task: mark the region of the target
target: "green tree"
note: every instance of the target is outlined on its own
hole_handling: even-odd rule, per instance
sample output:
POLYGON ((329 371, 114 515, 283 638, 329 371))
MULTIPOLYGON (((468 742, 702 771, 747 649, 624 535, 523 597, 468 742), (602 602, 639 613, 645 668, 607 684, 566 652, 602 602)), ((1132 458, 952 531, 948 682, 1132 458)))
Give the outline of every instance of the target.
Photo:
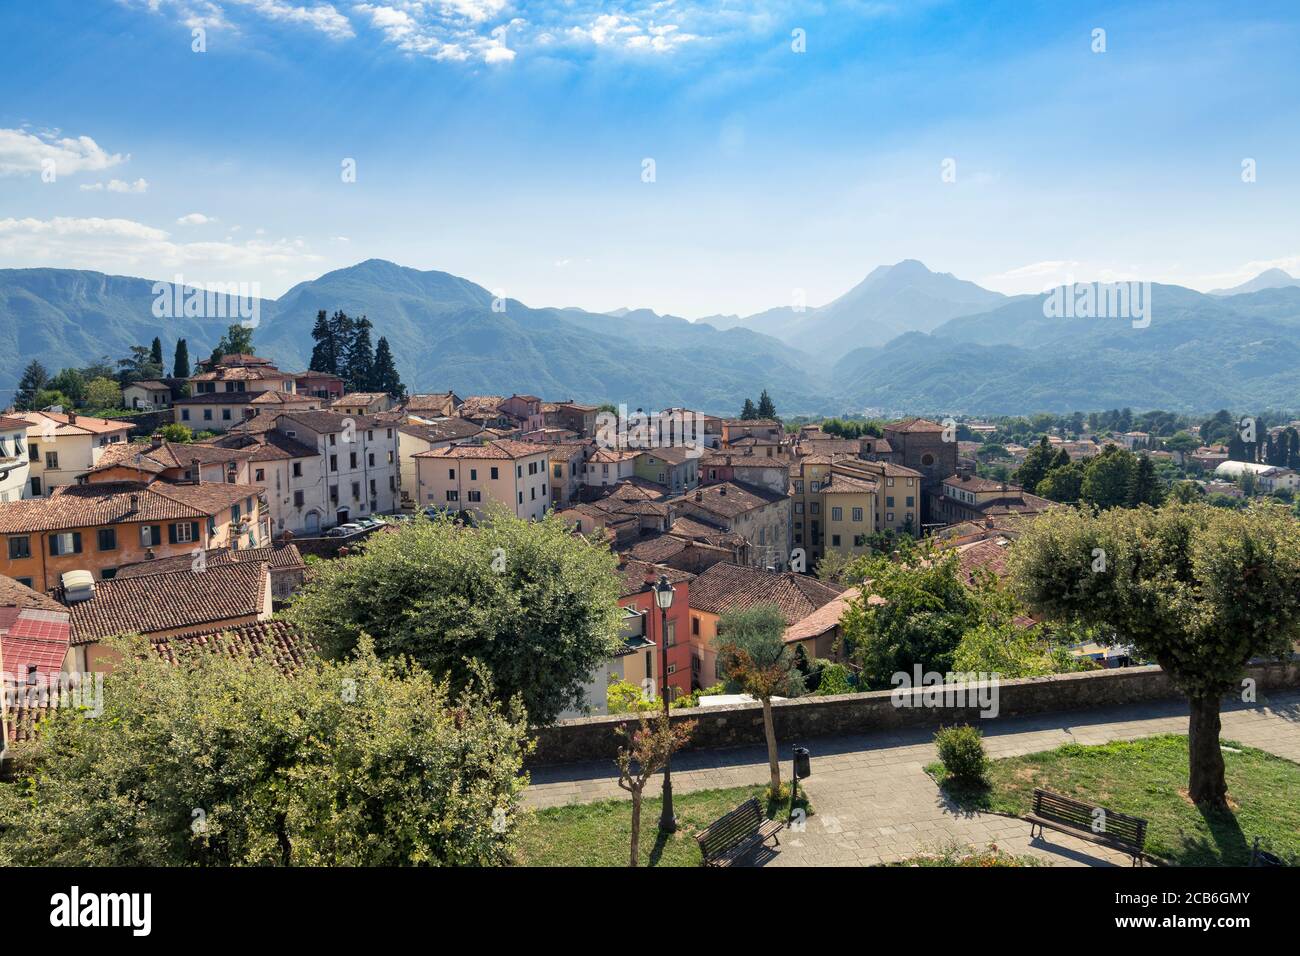
POLYGON ((804 678, 796 664, 796 656, 783 639, 786 626, 784 617, 776 604, 760 604, 748 609, 725 612, 720 616, 718 628, 719 654, 724 678, 729 686, 758 699, 762 705, 764 726, 770 767, 770 796, 778 799, 781 790, 780 769, 772 707, 772 696, 797 697, 805 692, 804 678))
POLYGON ((162 365, 153 363, 150 349, 143 346, 130 346, 130 357, 119 360, 117 364, 119 368, 118 379, 121 386, 125 387, 135 382, 156 379, 163 375, 162 365))
POLYGON ((253 340, 254 328, 240 323, 236 323, 228 326, 226 331, 215 347, 209 359, 209 367, 215 365, 223 355, 253 354, 253 340))
POLYGON ((1136 461, 1130 471, 1125 503, 1127 507, 1137 507, 1144 504, 1158 506, 1164 498, 1163 490, 1156 476, 1153 463, 1147 454, 1136 455, 1136 461))
POLYGON ((756 410, 756 418, 764 420, 771 420, 776 419, 777 415, 775 406, 766 389, 761 392, 759 403, 756 410))
POLYGON ((97 378, 87 383, 85 390, 85 402, 87 407, 93 409, 117 409, 122 407, 123 398, 121 390, 113 380, 106 378, 97 378))
POLYGON ((16 407, 20 410, 31 410, 43 407, 35 404, 37 394, 45 388, 49 378, 48 372, 38 360, 32 360, 26 366, 18 384, 15 400, 16 407))
POLYGON ((378 341, 375 354, 373 382, 375 390, 385 392, 396 400, 402 400, 406 395, 406 387, 402 382, 396 367, 389 343, 385 337, 381 337, 378 341))
POLYGON ((840 623, 847 647, 862 668, 862 678, 871 689, 888 688, 894 674, 911 672, 918 663, 924 670, 945 673, 953 669, 953 654, 963 635, 981 619, 978 599, 958 576, 958 556, 954 551, 939 555, 926 542, 898 555, 894 560, 884 556, 868 559, 857 569, 860 579, 871 581, 870 591, 884 602, 869 601, 865 592, 851 603, 840 623))
POLYGON ((751 399, 746 398, 743 405, 740 417, 743 420, 754 420, 758 418, 757 410, 751 399))
POLYGON ((49 380, 45 387, 46 389, 60 392, 68 397, 76 407, 81 407, 86 404, 87 399, 86 392, 87 380, 82 371, 74 368, 65 368, 49 380))
POLYGON ((161 368, 163 367, 163 349, 160 337, 155 337, 152 342, 151 349, 151 362, 161 368))
POLYGON ((1186 431, 1180 431, 1164 441, 1165 449, 1178 455, 1180 463, 1187 453, 1195 451, 1201 444, 1200 440, 1186 431))
POLYGON ((174 378, 189 378, 191 374, 191 369, 187 343, 186 339, 182 338, 177 341, 175 349, 172 374, 174 378))
POLYGON ((1081 463, 1071 462, 1061 466, 1054 466, 1037 485, 1036 494, 1049 500, 1065 503, 1076 503, 1080 498, 1085 468, 1081 463))
POLYGON ((375 356, 370 333, 373 325, 363 316, 355 321, 352 338, 348 345, 347 354, 347 365, 343 375, 347 389, 355 391, 375 391, 375 356))
POLYGON ((380 657, 408 655, 458 691, 472 680, 475 661, 487 667, 503 700, 521 694, 532 724, 549 724, 565 709, 582 703, 584 682, 620 645, 619 581, 613 556, 607 550, 573 534, 553 513, 536 522, 525 521, 502 509, 493 509, 477 528, 442 517, 431 521, 420 519, 398 533, 371 536, 363 552, 319 565, 288 613, 334 658, 348 655, 364 633, 374 635, 380 657))
POLYGON ((1056 453, 1050 444, 1048 437, 1044 434, 1037 445, 1027 453, 1024 461, 1015 474, 1015 481, 1027 492, 1036 493, 1037 484, 1046 476, 1049 468, 1053 465, 1056 453))
POLYGON ((1080 491, 1080 500, 1101 509, 1125 506, 1129 499, 1130 479, 1136 466, 1136 456, 1126 450, 1122 450, 1113 445, 1107 445, 1101 453, 1088 461, 1085 469, 1080 491))
POLYGON ((1195 802, 1217 808, 1225 807, 1226 784, 1219 742, 1221 697, 1240 689, 1245 664, 1255 656, 1288 654, 1300 635, 1300 525, 1279 506, 1261 506, 1241 512, 1172 503, 1160 509, 1116 509, 1095 515, 1063 508, 1038 517, 1021 536, 1008 559, 1014 591, 1034 609, 1051 617, 1101 627, 1132 642, 1140 655, 1155 660, 1189 698, 1190 796, 1195 802))
POLYGON ((195 439, 192 430, 187 426, 181 423, 175 422, 165 425, 161 430, 162 436, 166 441, 181 444, 186 444, 190 443, 195 439))
POLYGON ((319 310, 311 333, 315 344, 309 365, 311 370, 342 376, 346 368, 348 346, 353 334, 353 320, 341 310, 336 310, 332 316, 327 316, 326 310, 319 310))
POLYGON ((333 866, 488 865, 509 863, 524 780, 521 773, 528 732, 521 709, 501 706, 482 683, 455 694, 424 672, 400 662, 380 662, 367 647, 345 662, 307 661, 293 678, 284 676, 266 657, 254 658, 182 649, 179 664, 170 664, 138 639, 109 642, 124 655, 104 681, 103 714, 91 720, 63 708, 43 724, 37 742, 20 749, 18 783, 0 783, 0 864, 75 866, 333 866))

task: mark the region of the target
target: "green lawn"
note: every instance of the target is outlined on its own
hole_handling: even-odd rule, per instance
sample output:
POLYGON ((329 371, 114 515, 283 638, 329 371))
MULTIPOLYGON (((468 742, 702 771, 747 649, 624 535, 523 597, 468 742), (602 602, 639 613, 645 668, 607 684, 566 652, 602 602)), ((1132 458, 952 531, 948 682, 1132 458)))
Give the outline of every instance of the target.
MULTIPOLYGON (((631 800, 627 798, 587 804, 550 808, 530 814, 521 827, 517 864, 525 866, 627 866, 630 846, 631 800)), ((764 802, 765 786, 755 786, 701 791, 687 794, 674 794, 674 809, 679 823, 678 830, 664 841, 659 840, 657 823, 662 801, 658 797, 643 801, 640 856, 642 866, 698 866, 703 862, 694 836, 716 819, 753 796, 764 802)), ((789 798, 780 803, 767 803, 767 817, 785 820, 789 809, 789 798)), ((813 811, 802 797, 797 804, 810 817, 813 811)))
POLYGON ((1243 866, 1249 862, 1251 844, 1256 834, 1263 838, 1262 846, 1286 858, 1300 859, 1300 764, 1228 741, 1223 742, 1231 813, 1202 813, 1186 796, 1188 773, 1187 737, 1182 735, 1164 735, 1128 742, 1114 742, 1099 746, 1065 745, 1055 750, 992 761, 986 789, 946 785, 941 764, 926 767, 953 800, 966 809, 981 809, 1022 816, 1030 812, 1034 787, 1040 787, 1148 820, 1146 847, 1148 854, 1170 864, 1186 866, 1243 866))

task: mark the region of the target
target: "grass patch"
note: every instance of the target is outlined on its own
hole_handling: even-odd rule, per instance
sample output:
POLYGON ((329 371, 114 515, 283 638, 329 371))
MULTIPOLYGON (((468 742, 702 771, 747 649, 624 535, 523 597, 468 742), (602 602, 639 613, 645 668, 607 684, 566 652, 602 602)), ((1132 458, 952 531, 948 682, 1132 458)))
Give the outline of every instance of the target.
POLYGON ((1042 865, 1038 859, 1029 855, 1019 856, 1004 852, 992 844, 983 849, 957 844, 952 844, 934 853, 924 854, 903 860, 881 865, 887 867, 956 867, 979 868, 1002 867, 1034 867, 1042 865))
POLYGON ((1023 816, 1031 812, 1033 788, 1039 787, 1148 820, 1146 853, 1170 864, 1184 866, 1247 866, 1253 838, 1260 835, 1263 847, 1286 858, 1300 859, 1300 765, 1259 750, 1224 740, 1224 755, 1231 813, 1204 813, 1186 797, 1189 763, 1186 735, 1163 735, 1132 741, 1119 741, 1097 746, 1065 745, 1054 750, 992 761, 984 788, 946 780, 942 764, 934 763, 925 768, 959 807, 1023 816))
MULTIPOLYGON (((521 824, 517 865, 526 866, 627 867, 631 829, 631 799, 627 798, 536 810, 521 824)), ((640 852, 641 866, 700 866, 703 860, 694 836, 722 815, 754 796, 764 805, 769 819, 786 819, 790 801, 766 802, 764 784, 746 787, 708 790, 674 795, 673 803, 678 822, 678 831, 661 840, 657 825, 662 802, 658 797, 643 801, 640 852)), ((802 795, 795 805, 810 817, 813 811, 802 795)))

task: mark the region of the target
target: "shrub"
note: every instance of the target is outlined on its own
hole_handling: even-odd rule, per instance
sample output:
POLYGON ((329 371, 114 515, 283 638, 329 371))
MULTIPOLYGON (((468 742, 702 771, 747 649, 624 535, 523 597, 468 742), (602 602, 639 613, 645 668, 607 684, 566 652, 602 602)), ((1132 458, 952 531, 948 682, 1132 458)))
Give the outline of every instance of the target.
POLYGON ((939 729, 935 736, 939 756, 947 774, 953 779, 968 782, 983 782, 988 763, 983 745, 981 732, 974 727, 963 725, 939 729))
POLYGON ((819 662, 824 664, 820 672, 820 679, 816 691, 818 696, 848 694, 853 693, 855 689, 851 682, 849 669, 844 664, 829 662, 819 662))

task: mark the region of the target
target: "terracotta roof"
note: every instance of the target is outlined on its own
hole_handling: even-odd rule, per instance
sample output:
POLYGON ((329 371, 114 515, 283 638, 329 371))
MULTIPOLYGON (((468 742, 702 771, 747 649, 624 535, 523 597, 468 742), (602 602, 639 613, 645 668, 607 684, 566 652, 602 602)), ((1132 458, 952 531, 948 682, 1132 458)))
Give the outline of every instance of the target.
POLYGON ((679 554, 690 546, 690 540, 667 534, 656 534, 650 537, 640 540, 624 551, 630 558, 649 563, 659 563, 667 560, 679 554))
POLYGON ((597 448, 588 461, 596 463, 615 463, 636 458, 641 454, 641 450, 606 448, 597 448))
POLYGON ((462 418, 445 417, 430 423, 411 423, 400 426, 398 430, 403 433, 430 442, 447 441, 462 438, 467 438, 481 433, 483 429, 474 423, 462 418))
POLYGON ((697 576, 691 587, 691 607, 719 615, 728 611, 746 609, 762 604, 772 603, 779 607, 788 625, 796 623, 839 596, 845 589, 795 572, 775 572, 718 562, 697 576))
POLYGON ((409 396, 404 405, 405 409, 412 412, 425 411, 436 411, 444 415, 451 415, 457 406, 459 399, 451 390, 446 393, 414 394, 409 396))
POLYGON ((17 413, 16 417, 24 420, 41 435, 52 434, 56 437, 63 435, 88 434, 109 434, 128 431, 133 427, 130 423, 79 415, 75 415, 75 423, 69 414, 35 411, 17 413))
POLYGON ((500 404, 505 400, 504 396, 486 395, 475 395, 466 397, 457 412, 464 417, 474 414, 494 414, 498 412, 500 404))
POLYGON ((224 628, 218 628, 180 636, 165 636, 151 640, 151 646, 159 655, 170 662, 176 662, 178 649, 194 647, 243 659, 269 658, 283 673, 292 674, 316 654, 310 640, 288 621, 273 619, 224 628))
POLYGON ((646 590, 647 580, 652 574, 655 581, 664 574, 672 585, 692 582, 696 576, 688 572, 628 558, 621 563, 618 570, 623 585, 619 597, 626 597, 646 590))
POLYGON ((884 426, 884 430, 902 433, 927 433, 944 432, 944 426, 922 418, 909 418, 898 422, 884 426))
POLYGON ((879 491, 879 484, 875 481, 847 476, 842 474, 833 473, 830 482, 822 486, 820 491, 827 494, 858 494, 879 491))
POLYGON ((958 546, 958 560, 961 574, 967 585, 973 585, 976 571, 982 569, 990 572, 1000 579, 1007 575, 1007 559, 1010 549, 1008 539, 999 537, 958 546))
POLYGON ((332 406, 367 405, 386 396, 384 392, 350 392, 337 399, 332 402, 332 406))
POLYGON ((702 487, 673 500, 673 504, 685 501, 697 508, 728 517, 732 517, 787 499, 786 495, 775 493, 763 488, 738 482, 730 481, 702 487))
POLYGON ((74 646, 86 644, 114 634, 135 632, 143 634, 185 628, 199 629, 235 618, 257 615, 263 613, 268 575, 268 564, 263 562, 217 564, 202 572, 186 570, 97 582, 92 598, 70 605, 74 646))
POLYGON ((166 383, 156 380, 140 380, 127 384, 124 388, 139 387, 152 391, 170 391, 169 387, 166 383))
POLYGON ((21 680, 32 666, 42 675, 56 674, 62 669, 70 644, 70 622, 67 608, 58 605, 57 610, 31 607, 0 607, 0 654, 3 658, 4 672, 21 680))
POLYGON ((140 482, 121 481, 57 487, 48 498, 12 502, 0 507, 0 533, 20 533, 62 530, 112 524, 171 520, 214 516, 243 498, 261 495, 262 486, 211 482, 203 484, 174 485, 157 482, 147 486, 140 482))
MULTIPOLYGON (((821 607, 789 626, 784 634, 784 640, 788 642, 804 640, 822 635, 837 626, 850 603, 857 598, 860 592, 858 588, 849 588, 821 607)), ((874 595, 868 600, 872 603, 884 603, 883 600, 874 595)))
POLYGON ((944 479, 943 484, 949 486, 976 493, 981 493, 993 491, 1016 494, 1022 491, 1021 486, 984 478, 972 475, 964 477, 959 475, 955 475, 944 479))
POLYGON ((0 429, 9 430, 26 429, 31 427, 31 423, 25 419, 11 416, 0 415, 0 429))
POLYGON ((419 453, 414 458, 451 458, 477 460, 513 460, 548 452, 547 446, 506 439, 492 440, 483 445, 459 445, 435 449, 419 453))
MULTIPOLYGON (((273 572, 302 569, 306 567, 298 548, 291 543, 280 543, 268 547, 234 550, 227 548, 206 549, 205 556, 208 568, 234 563, 266 562, 273 572)), ((182 555, 143 561, 119 567, 115 580, 192 570, 194 557, 192 552, 182 555)))
POLYGON ((719 450, 711 452, 700 457, 699 462, 702 467, 733 467, 737 468, 754 467, 788 467, 792 462, 792 458, 784 454, 770 456, 766 455, 719 450))
POLYGON ((653 458, 657 457, 670 464, 679 465, 691 459, 699 457, 698 449, 691 449, 681 446, 664 446, 641 450, 639 455, 653 458))
POLYGON ((63 612, 67 609, 55 600, 28 587, 10 577, 0 574, 0 607, 27 608, 63 612))
POLYGON ((320 397, 300 395, 273 389, 259 393, 252 400, 250 404, 257 405, 296 405, 316 403, 321 401, 320 397))
POLYGON ((781 423, 773 419, 754 419, 752 420, 737 418, 722 419, 723 424, 752 427, 781 427, 781 423))
POLYGON ((247 451, 204 443, 185 443, 163 442, 156 448, 150 443, 114 443, 105 447, 97 464, 85 474, 92 474, 118 467, 123 467, 157 473, 167 469, 190 468, 195 458, 202 464, 223 464, 233 461, 249 460, 251 454, 247 451))

